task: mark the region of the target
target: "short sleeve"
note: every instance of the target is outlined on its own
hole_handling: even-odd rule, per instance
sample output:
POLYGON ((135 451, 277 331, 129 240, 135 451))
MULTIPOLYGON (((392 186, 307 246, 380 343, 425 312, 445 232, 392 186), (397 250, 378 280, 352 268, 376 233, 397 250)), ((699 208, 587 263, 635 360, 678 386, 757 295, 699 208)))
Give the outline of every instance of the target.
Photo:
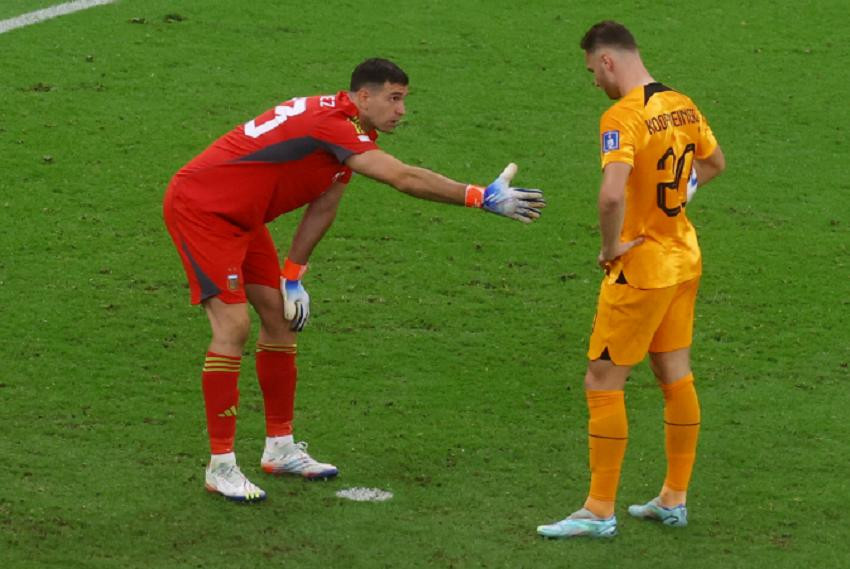
POLYGON ((704 115, 700 113, 699 132, 699 136, 697 148, 694 156, 698 159, 706 159, 714 152, 718 145, 717 141, 704 115))
POLYGON ((620 109, 615 105, 603 115, 600 121, 600 141, 601 163, 602 168, 613 162, 622 162, 634 166, 634 161, 636 142, 634 130, 620 109))
POLYGON ((350 156, 379 148, 375 141, 377 134, 364 132, 354 121, 343 115, 339 114, 330 117, 318 124, 313 135, 327 151, 334 155, 341 164, 350 156))

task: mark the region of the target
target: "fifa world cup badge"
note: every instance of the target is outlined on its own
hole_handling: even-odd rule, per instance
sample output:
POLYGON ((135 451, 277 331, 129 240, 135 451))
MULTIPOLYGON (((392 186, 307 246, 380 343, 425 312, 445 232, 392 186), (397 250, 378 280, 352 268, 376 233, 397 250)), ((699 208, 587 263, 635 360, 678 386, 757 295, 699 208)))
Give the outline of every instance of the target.
POLYGON ((228 290, 232 291, 236 291, 239 287, 239 274, 229 274, 227 277, 227 284, 228 290))
POLYGON ((619 150, 620 146, 620 134, 619 130, 612 130, 602 133, 602 149, 603 153, 605 153, 616 150, 619 150))

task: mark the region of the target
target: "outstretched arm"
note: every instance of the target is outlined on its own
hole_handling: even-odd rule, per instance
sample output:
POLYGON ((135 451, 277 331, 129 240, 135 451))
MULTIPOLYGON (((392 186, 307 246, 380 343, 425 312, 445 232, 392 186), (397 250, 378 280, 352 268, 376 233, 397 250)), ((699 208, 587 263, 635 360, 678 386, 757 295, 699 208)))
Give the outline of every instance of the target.
POLYGON ((516 165, 510 164, 495 181, 486 187, 460 183, 427 169, 408 165, 389 154, 379 150, 372 150, 359 154, 351 155, 345 163, 356 172, 392 186, 402 192, 417 198, 446 203, 476 207, 528 223, 541 216, 539 209, 545 206, 542 191, 511 187, 510 183, 517 170, 516 165))
POLYGON ((352 155, 345 162, 353 171, 392 186, 402 192, 421 199, 463 205, 465 201, 466 184, 460 183, 427 169, 408 165, 389 154, 380 150, 372 150, 359 154, 352 155))

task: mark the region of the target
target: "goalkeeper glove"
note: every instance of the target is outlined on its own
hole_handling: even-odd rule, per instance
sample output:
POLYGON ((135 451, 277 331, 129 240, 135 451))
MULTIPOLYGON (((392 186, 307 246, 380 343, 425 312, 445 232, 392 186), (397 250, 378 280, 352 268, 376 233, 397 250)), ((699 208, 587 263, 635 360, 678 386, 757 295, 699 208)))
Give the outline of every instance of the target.
POLYGON ((697 174, 695 168, 692 168, 690 176, 688 180, 687 185, 686 202, 690 203, 692 199, 698 188, 698 183, 697 174))
POLYGON ((465 205, 469 207, 480 207, 487 211, 528 223, 540 217, 540 209, 546 206, 542 190, 513 187, 509 184, 517 171, 517 165, 511 162, 503 171, 495 181, 485 188, 472 185, 466 186, 465 205))
POLYGON ((284 318, 291 322, 290 329, 301 332, 308 321, 310 312, 310 298, 300 281, 307 269, 307 265, 300 265, 291 261, 287 258, 281 271, 280 289, 283 297, 284 311, 284 318))

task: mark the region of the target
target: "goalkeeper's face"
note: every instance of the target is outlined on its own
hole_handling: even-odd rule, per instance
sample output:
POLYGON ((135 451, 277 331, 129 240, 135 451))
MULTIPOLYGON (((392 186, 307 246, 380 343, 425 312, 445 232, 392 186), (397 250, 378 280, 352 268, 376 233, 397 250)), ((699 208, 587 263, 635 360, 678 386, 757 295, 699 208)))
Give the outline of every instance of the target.
POLYGON ((361 122, 366 130, 376 129, 382 132, 392 132, 398 125, 406 112, 404 100, 408 93, 408 86, 386 82, 381 86, 376 86, 363 87, 357 94, 361 122))

